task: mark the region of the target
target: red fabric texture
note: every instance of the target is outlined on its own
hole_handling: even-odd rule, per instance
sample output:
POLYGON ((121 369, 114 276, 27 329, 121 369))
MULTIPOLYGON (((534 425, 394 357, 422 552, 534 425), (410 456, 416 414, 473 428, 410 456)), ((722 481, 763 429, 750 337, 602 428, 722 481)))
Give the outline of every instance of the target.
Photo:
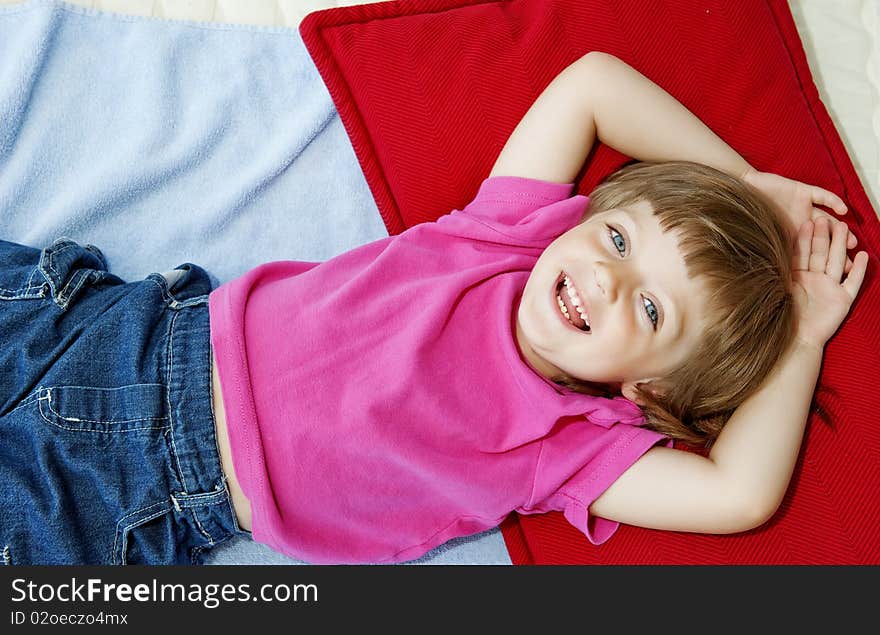
MULTIPOLYGON (((851 211, 844 217, 871 258, 867 278, 849 317, 828 345, 802 451, 787 496, 771 522, 742 534, 715 536, 651 530, 623 525, 610 542, 594 547, 558 513, 507 517, 501 528, 514 564, 879 564, 880 556, 880 322, 871 316, 880 309, 880 285, 875 274, 880 247, 880 224, 816 88, 791 14, 785 0, 702 1, 580 0, 401 0, 323 10, 308 15, 300 26, 301 35, 334 100, 386 226, 392 234, 470 202, 517 122, 556 73, 589 50, 602 50, 622 58, 671 93, 756 167, 829 188, 843 197, 851 211)), ((629 158, 599 144, 577 185, 582 195, 629 158)))

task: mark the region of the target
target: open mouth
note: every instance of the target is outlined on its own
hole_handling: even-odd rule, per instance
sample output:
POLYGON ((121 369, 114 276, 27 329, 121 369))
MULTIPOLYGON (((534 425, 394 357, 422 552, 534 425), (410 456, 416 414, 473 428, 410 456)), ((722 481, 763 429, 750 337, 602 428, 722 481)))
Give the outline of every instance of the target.
POLYGON ((568 275, 563 270, 557 280, 556 291, 556 299, 559 310, 565 319, 576 328, 584 332, 590 333, 591 329, 589 319, 584 303, 574 283, 568 275))

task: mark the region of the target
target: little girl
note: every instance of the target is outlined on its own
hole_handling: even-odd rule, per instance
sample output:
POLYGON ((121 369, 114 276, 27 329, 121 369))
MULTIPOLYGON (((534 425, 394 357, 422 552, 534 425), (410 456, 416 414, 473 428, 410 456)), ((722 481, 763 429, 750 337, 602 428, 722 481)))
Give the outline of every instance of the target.
POLYGON ((867 254, 846 258, 856 238, 814 204, 845 213, 842 200, 825 190, 757 171, 675 100, 633 69, 609 55, 591 52, 565 69, 543 92, 516 128, 475 198, 466 208, 320 263, 273 261, 213 290, 205 272, 191 263, 128 285, 108 271, 100 250, 62 239, 42 250, 0 242, 0 362, 0 545, 5 563, 146 564, 199 563, 202 552, 242 531, 290 556, 316 563, 398 562, 415 558, 447 540, 495 526, 509 514, 560 511, 596 545, 609 539, 620 522, 676 531, 731 533, 755 527, 773 515, 787 487, 799 449, 824 346, 848 312, 866 272, 867 254), (616 173, 588 198, 572 195, 573 185, 596 138, 642 162, 616 173), (672 448, 674 440, 709 451, 707 455, 672 448))

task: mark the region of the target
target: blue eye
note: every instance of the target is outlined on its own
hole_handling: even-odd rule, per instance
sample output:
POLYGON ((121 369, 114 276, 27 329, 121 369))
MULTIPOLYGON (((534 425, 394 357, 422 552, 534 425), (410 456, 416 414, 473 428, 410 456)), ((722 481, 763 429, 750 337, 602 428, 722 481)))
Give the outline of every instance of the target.
POLYGON ((659 313, 656 307, 650 299, 642 297, 645 302, 646 302, 645 307, 646 312, 653 325, 655 331, 657 326, 659 318, 659 313))
POLYGON ((609 234, 614 245, 617 250, 621 256, 625 254, 626 248, 626 244, 625 240, 620 233, 616 231, 612 226, 608 226, 609 234))
MULTIPOLYGON (((611 226, 607 225, 609 235, 618 253, 623 257, 626 251, 626 242, 622 235, 615 229, 611 226)), ((650 299, 643 297, 645 310, 652 324, 655 332, 659 321, 659 312, 656 306, 650 299)))

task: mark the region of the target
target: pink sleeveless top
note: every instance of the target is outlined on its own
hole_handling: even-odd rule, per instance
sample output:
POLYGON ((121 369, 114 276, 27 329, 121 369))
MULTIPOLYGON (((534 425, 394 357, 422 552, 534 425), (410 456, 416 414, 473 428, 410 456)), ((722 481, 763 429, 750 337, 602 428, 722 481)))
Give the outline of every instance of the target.
POLYGON ((493 177, 483 182, 475 199, 466 208, 318 264, 289 261, 267 263, 219 287, 210 295, 211 335, 221 381, 234 466, 252 507, 254 539, 288 555, 314 563, 396 562, 413 559, 449 539, 497 526, 512 510, 524 514, 559 511, 596 545, 610 538, 618 524, 591 515, 587 507, 622 473, 664 436, 644 428, 640 408, 622 397, 605 399, 570 392, 541 377, 520 355, 515 338, 515 312, 528 275, 545 246, 580 220, 588 199, 571 195, 572 186, 516 177, 493 177))

